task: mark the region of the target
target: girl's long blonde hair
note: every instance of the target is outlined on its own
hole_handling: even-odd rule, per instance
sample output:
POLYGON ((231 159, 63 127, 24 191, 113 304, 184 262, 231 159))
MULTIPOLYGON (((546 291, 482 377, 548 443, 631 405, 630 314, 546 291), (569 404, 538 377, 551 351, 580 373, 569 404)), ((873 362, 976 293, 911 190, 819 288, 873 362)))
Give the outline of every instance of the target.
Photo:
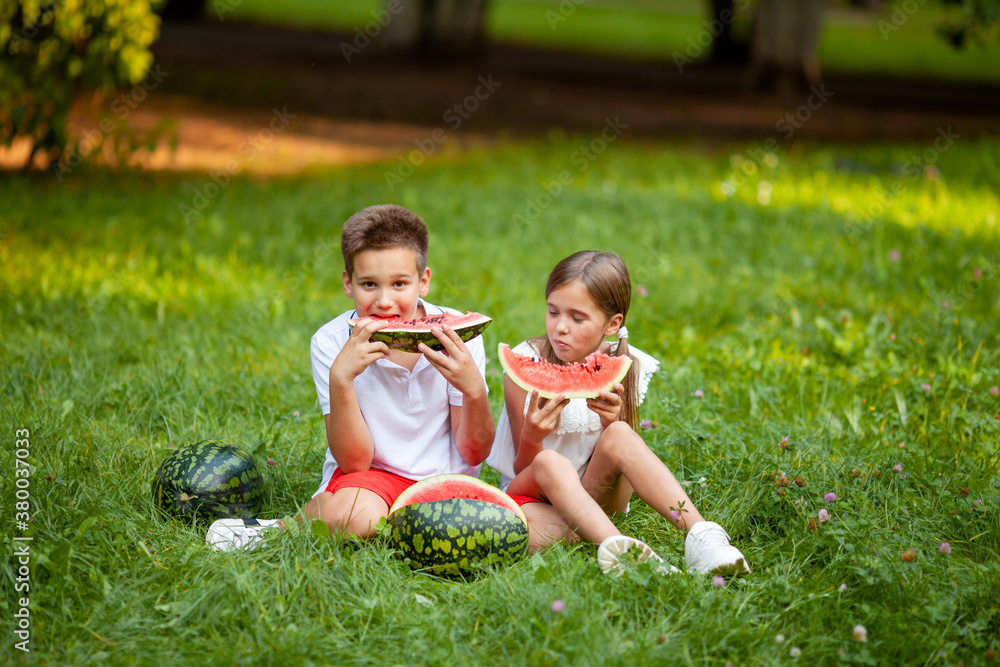
MULTIPOLYGON (((631 300, 631 281, 626 265, 620 256, 612 252, 580 251, 560 261, 550 273, 545 291, 546 299, 555 289, 574 281, 580 281, 596 304, 608 319, 619 313, 624 317, 620 326, 624 327, 631 300)), ((624 381, 623 403, 619 418, 637 430, 639 419, 638 393, 639 361, 632 356, 633 362, 624 381)), ((543 358, 552 363, 564 364, 555 354, 546 335, 533 341, 543 358)), ((622 338, 610 353, 614 356, 630 355, 627 338, 622 338)))

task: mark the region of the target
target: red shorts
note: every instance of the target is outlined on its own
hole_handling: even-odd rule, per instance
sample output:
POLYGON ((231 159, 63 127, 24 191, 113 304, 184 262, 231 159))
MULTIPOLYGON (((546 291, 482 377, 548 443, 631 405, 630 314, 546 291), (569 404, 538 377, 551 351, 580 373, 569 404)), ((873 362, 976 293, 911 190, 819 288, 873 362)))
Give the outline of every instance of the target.
POLYGON ((388 472, 376 469, 353 473, 345 473, 337 467, 326 489, 327 492, 334 493, 345 488, 363 488, 377 494, 390 508, 400 494, 417 482, 388 472))
POLYGON ((510 497, 520 506, 531 503, 543 503, 547 502, 547 501, 530 496, 518 494, 508 493, 507 495, 510 497))

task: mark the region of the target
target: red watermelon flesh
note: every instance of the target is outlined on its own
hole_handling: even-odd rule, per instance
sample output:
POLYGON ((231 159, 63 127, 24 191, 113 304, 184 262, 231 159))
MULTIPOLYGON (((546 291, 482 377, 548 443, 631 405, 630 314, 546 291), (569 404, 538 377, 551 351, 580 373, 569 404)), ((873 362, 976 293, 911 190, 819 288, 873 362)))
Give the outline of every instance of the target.
POLYGON ((583 363, 554 364, 544 360, 539 360, 513 352, 506 343, 498 346, 498 355, 504 371, 515 384, 529 392, 536 389, 542 398, 552 398, 561 395, 567 398, 597 398, 603 390, 610 390, 627 375, 633 360, 628 356, 610 356, 600 352, 595 352, 586 357, 583 363))
MULTIPOLYGON (((418 318, 405 320, 397 316, 370 315, 367 319, 384 320, 389 322, 388 326, 372 334, 370 340, 384 342, 391 348, 409 352, 419 352, 418 344, 422 342, 432 349, 441 350, 445 347, 430 330, 434 327, 449 326, 466 342, 482 334, 493 320, 487 316, 473 312, 468 312, 463 315, 444 313, 418 318)), ((352 328, 365 318, 348 320, 348 325, 352 328)))
POLYGON ((444 474, 427 478, 411 486, 398 496, 389 511, 390 515, 408 505, 458 498, 489 502, 504 508, 514 513, 526 524, 526 518, 517 503, 503 491, 471 476, 459 474, 444 474))

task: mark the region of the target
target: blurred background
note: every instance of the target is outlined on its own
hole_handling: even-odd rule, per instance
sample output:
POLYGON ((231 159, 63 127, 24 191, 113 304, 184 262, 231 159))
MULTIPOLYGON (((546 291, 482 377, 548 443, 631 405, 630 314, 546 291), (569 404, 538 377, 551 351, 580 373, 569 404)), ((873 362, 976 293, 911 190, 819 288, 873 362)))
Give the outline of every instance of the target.
POLYGON ((171 0, 150 5, 144 2, 84 3, 73 12, 61 3, 5 2, 6 55, 0 73, 0 120, 7 149, 0 149, 0 166, 42 168, 77 151, 77 159, 177 169, 218 168, 232 158, 231 134, 265 121, 275 107, 293 109, 297 127, 264 150, 269 159, 257 161, 256 170, 287 172, 318 164, 339 164, 390 157, 410 148, 426 126, 440 126, 468 144, 551 131, 600 129, 609 115, 627 114, 631 134, 704 136, 730 138, 788 135, 793 138, 925 140, 947 122, 961 122, 966 131, 995 133, 1000 112, 1000 45, 997 0, 481 0, 364 0, 267 2, 263 0, 171 0), (502 93, 487 104, 469 97, 486 74, 501 83, 502 93), (831 97, 837 110, 812 115, 831 97))

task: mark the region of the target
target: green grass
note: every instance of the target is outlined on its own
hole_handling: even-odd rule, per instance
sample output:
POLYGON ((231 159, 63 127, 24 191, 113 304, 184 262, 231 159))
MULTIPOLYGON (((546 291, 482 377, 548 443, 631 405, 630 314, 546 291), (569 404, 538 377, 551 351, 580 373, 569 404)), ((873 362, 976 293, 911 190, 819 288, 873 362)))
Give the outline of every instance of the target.
MULTIPOLYGON (((707 0, 633 0, 627 3, 567 3, 562 10, 557 0, 494 0, 490 5, 486 27, 488 38, 499 42, 548 47, 565 50, 673 62, 675 53, 688 54, 692 42, 697 44, 707 33, 705 22, 710 20, 707 0)), ((884 11, 854 11, 838 6, 828 10, 818 55, 822 68, 829 73, 858 73, 904 77, 993 82, 1000 81, 1000 43, 971 43, 961 50, 952 48, 935 32, 948 15, 937 3, 920 4, 918 11, 893 15, 894 7, 903 3, 886 3, 884 11)), ((277 4, 263 0, 244 0, 223 15, 224 19, 249 20, 352 32, 371 23, 385 4, 377 0, 341 0, 335 3, 319 3, 303 0, 277 4)), ((743 36, 749 34, 752 11, 740 11, 734 29, 743 36)), ((705 60, 709 54, 703 47, 689 53, 697 60, 705 60)))
MULTIPOLYGON (((786 146, 745 180, 737 169, 757 145, 613 144, 591 163, 573 160, 590 136, 554 136, 548 140, 435 158, 391 192, 384 178, 395 162, 262 181, 237 178, 187 224, 178 208, 209 182, 206 176, 75 171, 63 181, 10 174, 0 181, 0 387, 6 446, 0 452, 6 527, 0 607, 11 628, 19 594, 30 598, 32 654, 23 656, 7 633, 0 660, 73 664, 386 664, 787 664, 792 646, 802 649, 801 664, 987 664, 987 651, 1000 649, 999 399, 988 390, 1000 384, 998 183, 1000 144, 963 137, 920 176, 904 168, 923 145, 786 146), (663 370, 644 405, 647 442, 686 484, 697 508, 724 524, 752 564, 753 575, 717 589, 704 577, 656 577, 641 569, 619 581, 600 575, 591 545, 562 545, 466 584, 411 573, 382 538, 369 543, 288 530, 266 548, 247 554, 213 553, 204 544, 204 530, 159 517, 149 499, 149 480, 173 447, 204 438, 228 439, 277 464, 268 468, 267 517, 293 514, 315 489, 324 451, 323 429, 309 370, 308 339, 319 326, 349 305, 339 290, 338 233, 344 219, 363 205, 396 200, 423 215, 431 227, 432 300, 493 315, 486 350, 542 331, 544 278, 555 261, 580 248, 616 249, 648 296, 636 296, 628 321, 632 343, 662 359, 663 370), (15 594, 15 437, 16 428, 30 430, 30 592, 15 594), (870 223, 859 217, 898 179, 897 194, 870 223), (542 189, 566 169, 573 182, 549 203, 542 189), (545 208, 533 223, 515 224, 533 199, 545 208), (778 471, 805 481, 778 495, 778 471), (868 643, 851 641, 854 624, 867 626, 868 643), (833 518, 810 530, 821 507, 833 518), (899 554, 912 547, 917 560, 905 564, 899 554), (549 610, 555 598, 567 603, 562 614, 549 610)), ((638 500, 620 528, 651 543, 668 561, 682 565, 683 539, 638 500)), ((497 360, 491 354, 488 376, 495 415, 501 398, 497 360)))

